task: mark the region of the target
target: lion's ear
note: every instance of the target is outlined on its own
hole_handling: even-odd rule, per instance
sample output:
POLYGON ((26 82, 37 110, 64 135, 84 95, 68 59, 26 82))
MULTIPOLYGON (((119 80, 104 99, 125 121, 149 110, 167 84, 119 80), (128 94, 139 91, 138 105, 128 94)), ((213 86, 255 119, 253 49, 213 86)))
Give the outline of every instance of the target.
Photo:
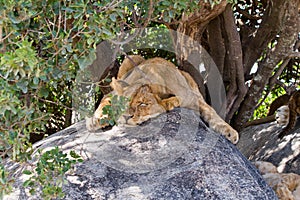
POLYGON ((126 82, 121 80, 116 80, 113 76, 112 81, 110 84, 110 86, 114 89, 112 90, 116 91, 119 96, 123 95, 124 89, 125 87, 129 86, 126 82))

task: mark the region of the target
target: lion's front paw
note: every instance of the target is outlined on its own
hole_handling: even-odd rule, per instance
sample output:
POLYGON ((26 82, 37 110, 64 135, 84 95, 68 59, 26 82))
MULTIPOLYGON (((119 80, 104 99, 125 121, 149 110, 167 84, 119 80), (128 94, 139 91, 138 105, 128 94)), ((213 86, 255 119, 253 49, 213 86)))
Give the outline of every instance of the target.
POLYGON ((87 130, 92 132, 105 127, 109 125, 107 124, 103 124, 99 123, 101 122, 101 119, 99 118, 95 118, 94 116, 90 118, 86 118, 86 126, 87 130))
POLYGON ((214 130, 219 133, 223 135, 230 141, 234 144, 238 144, 237 143, 239 140, 239 135, 237 131, 233 129, 230 125, 222 123, 221 125, 221 123, 217 123, 217 124, 214 125, 216 126, 210 127, 214 130))
POLYGON ((239 135, 237 131, 230 127, 227 127, 223 133, 221 134, 223 135, 230 141, 234 144, 237 144, 239 140, 239 135))
POLYGON ((173 108, 178 107, 180 106, 180 102, 178 98, 176 97, 171 97, 167 99, 163 99, 161 102, 162 107, 163 106, 165 110, 169 111, 175 109, 173 108))

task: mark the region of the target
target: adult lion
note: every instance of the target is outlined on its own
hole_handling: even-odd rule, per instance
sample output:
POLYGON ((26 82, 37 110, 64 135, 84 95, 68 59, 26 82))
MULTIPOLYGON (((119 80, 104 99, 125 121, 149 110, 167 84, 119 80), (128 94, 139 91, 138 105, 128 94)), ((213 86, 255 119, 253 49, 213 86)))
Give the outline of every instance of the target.
MULTIPOLYGON (((162 58, 156 58, 145 60, 143 57, 136 55, 126 58, 120 67, 117 78, 112 80, 111 87, 114 89, 112 93, 121 96, 129 97, 130 100, 127 111, 119 118, 118 123, 122 124, 137 125, 164 112, 171 110, 175 107, 182 107, 192 109, 200 113, 202 117, 208 124, 211 129, 223 135, 235 145, 238 141, 239 137, 237 132, 218 115, 213 108, 206 103, 198 89, 197 85, 191 76, 187 73, 176 68, 176 66, 170 62, 162 58)), ((102 100, 99 106, 95 112, 92 118, 87 118, 86 123, 87 129, 91 131, 107 126, 109 124, 101 124, 100 121, 104 116, 102 112, 104 106, 110 104, 110 97, 106 96, 102 100)))

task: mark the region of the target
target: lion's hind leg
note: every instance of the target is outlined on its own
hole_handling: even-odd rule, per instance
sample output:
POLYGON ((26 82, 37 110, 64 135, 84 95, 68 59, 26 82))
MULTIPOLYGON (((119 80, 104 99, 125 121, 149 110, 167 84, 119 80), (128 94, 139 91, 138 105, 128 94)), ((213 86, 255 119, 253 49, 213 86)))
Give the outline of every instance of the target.
POLYGON ((300 90, 294 92, 290 98, 288 106, 289 108, 289 121, 287 125, 282 131, 279 135, 278 137, 281 139, 282 138, 287 134, 295 127, 297 119, 297 117, 300 113, 300 90))

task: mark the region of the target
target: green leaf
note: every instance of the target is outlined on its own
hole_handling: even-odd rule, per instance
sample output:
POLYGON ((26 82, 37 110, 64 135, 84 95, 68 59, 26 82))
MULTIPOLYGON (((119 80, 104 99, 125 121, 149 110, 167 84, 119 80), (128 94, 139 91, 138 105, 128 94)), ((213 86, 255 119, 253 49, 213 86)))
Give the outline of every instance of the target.
POLYGON ((96 93, 100 91, 100 87, 98 85, 97 87, 96 85, 95 90, 96 93))
POLYGON ((45 88, 47 87, 42 87, 39 91, 38 95, 40 96, 38 97, 42 97, 47 98, 49 94, 49 89, 45 88))
POLYGON ((23 174, 30 175, 32 174, 32 172, 28 170, 24 170, 23 173, 23 174))
POLYGON ((32 195, 34 195, 36 192, 34 188, 33 188, 29 190, 29 193, 32 195))
POLYGON ((115 125, 115 121, 112 119, 111 119, 108 121, 109 125, 114 126, 115 125))
POLYGON ((22 78, 26 76, 26 72, 21 68, 19 70, 19 74, 20 74, 22 78))
POLYGON ((19 89, 21 89, 23 93, 27 93, 28 89, 27 85, 28 87, 28 81, 21 80, 17 82, 16 85, 19 89))
POLYGON ((33 81, 34 85, 38 85, 39 81, 39 78, 35 77, 34 76, 33 81))
POLYGON ((21 20, 17 19, 14 14, 13 12, 9 12, 8 15, 9 19, 13 22, 11 23, 17 24, 21 22, 21 20))
POLYGON ((116 20, 116 15, 117 14, 113 13, 109 15, 109 17, 114 23, 116 20))
POLYGON ((71 152, 70 150, 70 155, 72 158, 76 158, 76 159, 81 157, 76 153, 76 152, 72 150, 71 152))
POLYGON ((108 36, 112 36, 112 32, 105 27, 102 27, 101 29, 103 33, 107 35, 108 36))
POLYGON ((27 180, 23 183, 23 187, 26 187, 34 185, 34 182, 30 179, 28 180, 27 180))

